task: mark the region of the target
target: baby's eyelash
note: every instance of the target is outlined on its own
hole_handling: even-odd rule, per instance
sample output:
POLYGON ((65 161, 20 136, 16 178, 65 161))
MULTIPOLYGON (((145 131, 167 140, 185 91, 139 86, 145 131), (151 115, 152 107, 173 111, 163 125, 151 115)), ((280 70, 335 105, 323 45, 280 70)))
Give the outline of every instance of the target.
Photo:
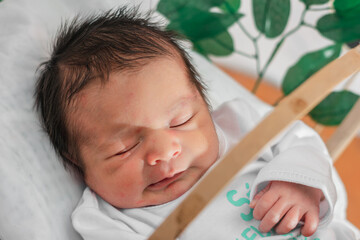
POLYGON ((184 125, 190 121, 193 117, 195 115, 192 116, 185 121, 181 123, 176 125, 170 126, 170 128, 174 128, 184 125))
POLYGON ((134 148, 140 143, 138 142, 132 146, 131 147, 117 153, 116 155, 122 155, 128 152, 134 148))

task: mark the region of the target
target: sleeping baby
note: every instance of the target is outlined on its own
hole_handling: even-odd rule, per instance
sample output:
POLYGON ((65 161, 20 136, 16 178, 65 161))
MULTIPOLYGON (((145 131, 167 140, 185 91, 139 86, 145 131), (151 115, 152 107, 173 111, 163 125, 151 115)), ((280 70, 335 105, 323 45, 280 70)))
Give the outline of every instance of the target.
MULTIPOLYGON (((50 59, 41 65, 36 90, 36 103, 44 128, 66 167, 83 178, 87 186, 79 203, 72 215, 73 226, 85 240, 146 239, 216 163, 261 120, 262 116, 245 100, 235 99, 212 111, 206 95, 206 86, 199 77, 186 52, 181 46, 176 34, 163 28, 151 20, 149 15, 140 14, 137 9, 123 7, 118 9, 85 18, 78 18, 62 26, 57 36, 50 59)), ((333 219, 336 191, 332 178, 332 162, 320 137, 311 129, 298 121, 254 161, 243 169, 225 189, 195 220, 178 239, 310 239, 354 239, 356 232, 346 220, 333 219)))

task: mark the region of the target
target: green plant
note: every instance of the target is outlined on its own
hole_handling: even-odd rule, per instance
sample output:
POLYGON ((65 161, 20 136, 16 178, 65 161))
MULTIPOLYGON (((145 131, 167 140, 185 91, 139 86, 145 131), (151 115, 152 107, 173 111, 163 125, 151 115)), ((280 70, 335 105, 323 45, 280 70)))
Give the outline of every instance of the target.
MULTIPOLYGON (((286 96, 318 70, 339 56, 343 44, 360 40, 360 0, 335 0, 330 8, 329 0, 299 0, 305 6, 300 18, 299 24, 288 32, 284 32, 289 19, 291 6, 291 0, 252 0, 252 16, 258 32, 256 36, 251 36, 241 20, 245 13, 240 13, 241 0, 160 0, 157 10, 169 20, 168 28, 176 31, 183 35, 192 42, 194 50, 208 58, 210 55, 217 56, 225 56, 236 53, 255 60, 258 78, 252 91, 256 93, 258 87, 271 63, 285 41, 302 27, 310 27, 317 31, 324 37, 333 41, 332 45, 303 55, 296 64, 289 68, 282 82, 282 91, 286 96), (236 23, 254 45, 255 53, 251 54, 234 48, 233 38, 227 29, 236 23), (279 38, 264 66, 260 68, 259 46, 259 38, 279 38), (326 11, 326 15, 317 20, 316 26, 305 22, 305 14, 311 11, 326 11), (314 5, 323 5, 319 7, 314 8, 314 5)), ((310 116, 317 122, 324 125, 338 125, 352 108, 359 96, 347 90, 333 92, 329 96, 310 112, 310 116)))

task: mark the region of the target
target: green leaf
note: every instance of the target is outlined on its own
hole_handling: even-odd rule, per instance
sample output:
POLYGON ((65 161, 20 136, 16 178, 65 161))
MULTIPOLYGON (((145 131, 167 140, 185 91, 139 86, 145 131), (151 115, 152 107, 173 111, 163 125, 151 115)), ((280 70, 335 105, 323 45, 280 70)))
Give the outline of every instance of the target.
POLYGON ((318 123, 329 126, 339 125, 348 113, 359 98, 359 96, 349 91, 344 90, 340 92, 333 92, 321 102, 318 106, 313 109, 310 113, 311 118, 318 123))
POLYGON ((224 13, 214 13, 205 11, 195 8, 184 7, 179 10, 177 19, 173 19, 167 27, 169 29, 177 31, 186 36, 193 42, 208 38, 215 37, 221 33, 226 32, 228 27, 238 20, 243 15, 239 13, 234 14, 224 13))
POLYGON ((205 56, 211 55, 220 56, 225 56, 229 55, 234 51, 234 47, 233 40, 230 34, 226 31, 212 38, 203 39, 198 41, 194 42, 194 49, 205 56))
POLYGON ((337 15, 342 18, 357 18, 360 22, 360 0, 335 0, 334 3, 334 7, 337 15))
POLYGON ((289 68, 282 82, 282 90, 285 96, 289 94, 296 88, 300 85, 313 74, 330 62, 335 59, 340 55, 341 49, 341 44, 336 44, 319 50, 305 54, 300 59, 296 64, 289 68))
POLYGON ((164 15, 167 18, 171 21, 171 20, 179 18, 178 17, 178 12, 183 8, 196 8, 204 11, 208 11, 212 8, 221 6, 226 0, 177 0, 160 0, 157 6, 157 11, 164 15))
POLYGON ((273 38, 279 36, 284 30, 287 24, 290 12, 290 0, 253 0, 252 3, 253 9, 253 13, 256 27, 260 32, 264 33, 267 38, 273 38))
POLYGON ((241 0, 226 0, 222 3, 223 4, 218 7, 225 12, 230 13, 234 13, 238 12, 239 9, 241 4, 241 0))
POLYGON ((341 18, 334 14, 328 14, 319 19, 317 23, 316 27, 321 34, 325 37, 337 42, 349 42, 360 39, 360 17, 348 18, 341 18))
POLYGON ((329 0, 300 0, 307 6, 314 5, 318 5, 327 3, 329 0))

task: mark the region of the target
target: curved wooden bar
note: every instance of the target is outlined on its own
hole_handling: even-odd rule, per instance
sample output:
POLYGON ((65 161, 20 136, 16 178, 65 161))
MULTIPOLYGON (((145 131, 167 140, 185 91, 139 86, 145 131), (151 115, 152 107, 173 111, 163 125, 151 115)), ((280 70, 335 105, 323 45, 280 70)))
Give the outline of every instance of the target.
POLYGON ((350 142, 355 136, 360 129, 360 98, 355 104, 349 113, 343 121, 338 127, 335 132, 326 143, 329 152, 334 161, 339 157, 346 148, 350 142))

